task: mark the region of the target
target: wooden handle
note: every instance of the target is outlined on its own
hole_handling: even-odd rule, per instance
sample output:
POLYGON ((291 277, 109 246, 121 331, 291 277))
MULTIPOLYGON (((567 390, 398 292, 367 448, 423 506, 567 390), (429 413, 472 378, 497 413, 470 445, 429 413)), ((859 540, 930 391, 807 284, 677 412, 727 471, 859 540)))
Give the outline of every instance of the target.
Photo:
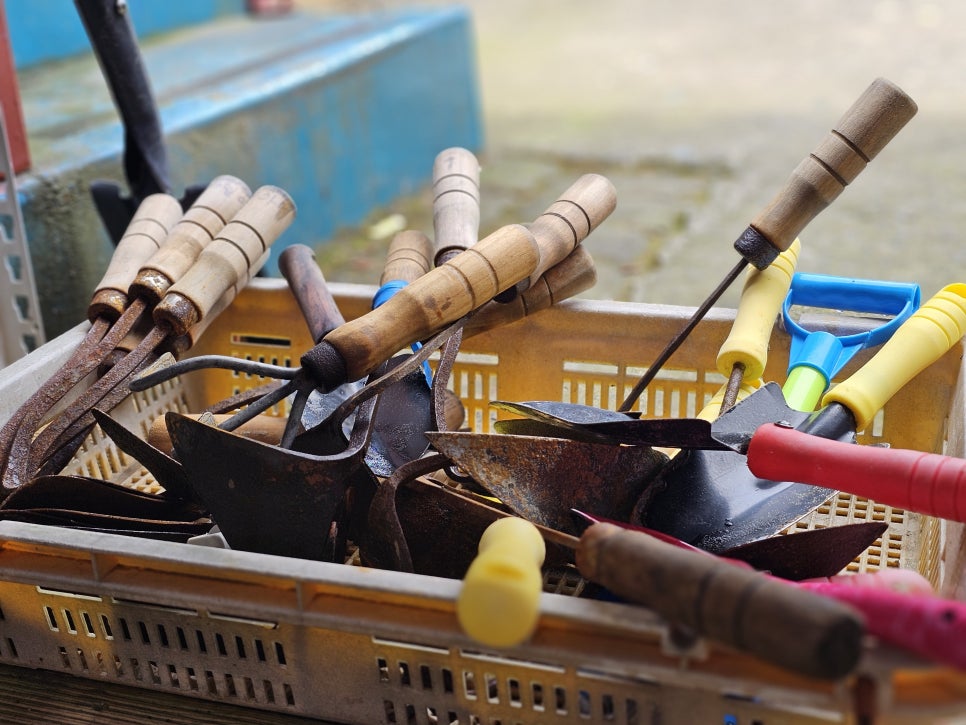
POLYGON ((597 273, 594 261, 583 245, 579 246, 564 260, 549 270, 528 290, 511 301, 506 303, 490 301, 466 323, 463 334, 464 339, 472 336, 516 321, 532 315, 557 303, 588 290, 596 283, 597 273))
POLYGON ((312 336, 313 340, 317 343, 327 334, 346 322, 329 289, 322 271, 316 261, 316 255, 312 248, 302 244, 295 244, 287 247, 279 256, 279 270, 286 280, 312 336))
POLYGON ((228 221, 237 213, 251 197, 251 190, 242 180, 231 176, 224 175, 215 178, 206 188, 171 231, 161 248, 147 260, 138 273, 129 291, 132 295, 146 300, 152 305, 156 304, 174 283, 186 273, 198 258, 201 252, 222 230, 228 221))
POLYGON ((380 285, 397 282, 404 283, 411 283, 428 272, 433 267, 433 244, 425 234, 416 230, 407 230, 396 234, 391 240, 382 274, 380 278, 380 285))
POLYGON ((669 621, 690 628, 694 632, 810 677, 835 680, 851 672, 860 658, 863 627, 859 616, 847 606, 769 578, 760 573, 732 566, 707 555, 681 549, 644 534, 601 522, 589 527, 580 539, 575 561, 582 575, 622 597, 647 606, 669 621))
MULTIPOLYGON (((233 430, 235 434, 270 445, 277 445, 282 437, 287 420, 285 417, 274 416, 262 414, 254 417, 233 430)), ((153 421, 148 431, 146 439, 148 443, 169 456, 173 454, 173 445, 165 421, 165 416, 161 415, 153 421)), ((214 423, 218 425, 232 417, 233 414, 214 414, 214 423)), ((206 414, 185 414, 191 418, 197 420, 206 414)))
POLYGON ((104 276, 97 286, 88 309, 88 318, 91 322, 100 317, 113 321, 122 314, 129 300, 128 293, 131 284, 141 266, 161 247, 172 228, 182 216, 181 205, 173 196, 158 193, 146 197, 139 206, 118 243, 104 276))
POLYGON ((876 353, 873 357, 847 379, 829 390, 822 399, 823 406, 838 402, 848 408, 856 420, 856 430, 863 430, 890 398, 909 381, 951 349, 966 333, 966 284, 956 283, 945 287, 925 303, 897 329, 893 335, 876 353))
POLYGON ((770 266, 762 270, 753 267, 749 269, 741 295, 736 317, 728 337, 719 350, 716 362, 719 373, 729 377, 735 365, 740 363, 744 366, 743 381, 755 381, 762 377, 767 360, 768 346, 776 319, 781 313, 782 305, 788 293, 795 270, 801 245, 797 238, 792 245, 774 260, 770 266))
POLYGON ((201 253, 195 263, 183 277, 173 285, 154 309, 155 324, 167 326, 175 336, 183 335, 206 316, 226 291, 234 289, 243 278, 246 284, 251 269, 279 236, 295 218, 295 204, 284 190, 274 186, 264 186, 259 188, 212 242, 201 253))
MULTIPOLYGON (((750 228, 765 238, 777 252, 784 251, 815 216, 828 206, 905 125, 918 112, 915 102, 899 88, 888 80, 879 78, 872 83, 809 156, 802 161, 774 199, 751 223, 750 228)), ((765 266, 749 258, 759 269, 765 266)))
POLYGON ((483 304, 526 277, 539 260, 538 244, 532 233, 521 224, 503 227, 452 259, 399 290, 383 304, 365 315, 350 321, 327 335, 322 342, 302 357, 301 364, 324 390, 328 390, 343 383, 360 379, 403 347, 423 339, 483 304))
POLYGON ((479 189, 480 165, 474 154, 465 148, 454 147, 444 150, 437 155, 433 168, 433 220, 436 248, 435 265, 440 266, 460 252, 476 244, 479 236, 480 208, 479 189))
POLYGON ((538 279, 550 269, 567 258, 582 241, 605 219, 610 215, 616 206, 616 191, 613 185, 606 177, 595 174, 588 174, 581 177, 569 188, 540 216, 529 226, 540 246, 540 258, 536 267, 525 282, 518 286, 521 292, 536 284, 538 279))
POLYGON ((163 347, 171 352, 177 357, 190 350, 210 325, 233 301, 237 295, 250 281, 267 262, 270 256, 270 251, 266 251, 245 273, 232 287, 225 291, 215 304, 210 308, 202 318, 183 334, 171 336, 167 339, 163 347))

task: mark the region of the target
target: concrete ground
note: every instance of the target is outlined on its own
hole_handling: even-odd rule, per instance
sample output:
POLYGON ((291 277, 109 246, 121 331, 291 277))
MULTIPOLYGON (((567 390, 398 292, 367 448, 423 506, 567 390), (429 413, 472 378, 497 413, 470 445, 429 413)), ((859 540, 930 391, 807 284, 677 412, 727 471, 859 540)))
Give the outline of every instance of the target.
MULTIPOLYGON (((598 264, 599 282, 585 297, 697 305, 738 258, 731 243, 771 199, 791 173, 874 78, 882 75, 902 87, 919 104, 919 113, 851 186, 803 232, 799 271, 920 283, 926 298, 947 283, 966 278, 966 247, 959 239, 966 217, 966 41, 966 4, 888 0, 844 4, 835 0, 771 4, 741 0, 723 4, 710 0, 611 0, 603 4, 568 0, 469 0, 477 33, 477 57, 486 133, 482 159, 482 233, 505 223, 530 220, 580 173, 597 172, 610 176, 618 190, 618 209, 586 243, 598 264)), ((322 246, 320 261, 329 280, 376 283, 386 234, 399 225, 431 230, 428 195, 422 194, 379 212, 365 228, 346 230, 322 246)), ((301 0, 301 7, 379 10, 399 1, 337 3, 332 0, 301 0)), ((734 306, 739 284, 719 304, 734 306)))

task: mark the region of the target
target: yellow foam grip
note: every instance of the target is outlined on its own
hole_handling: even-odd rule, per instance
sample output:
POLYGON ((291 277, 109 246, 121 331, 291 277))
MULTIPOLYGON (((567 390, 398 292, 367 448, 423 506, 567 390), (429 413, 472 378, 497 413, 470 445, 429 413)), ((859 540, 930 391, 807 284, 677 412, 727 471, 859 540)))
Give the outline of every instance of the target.
POLYGON ((956 283, 943 288, 908 319, 866 364, 846 380, 832 388, 822 399, 822 406, 835 402, 845 405, 855 416, 858 430, 864 429, 876 414, 894 394, 921 371, 944 355, 966 332, 966 284, 956 283))
POLYGON ((526 520, 515 517, 505 517, 489 525, 480 539, 479 552, 466 573, 457 603, 458 621, 466 634, 481 644, 496 647, 512 647, 528 639, 537 625, 539 613, 539 600, 542 589, 541 567, 546 553, 544 540, 535 526, 526 520))
POLYGON ((767 359, 768 345, 772 329, 789 289, 794 274, 801 245, 799 240, 795 239, 790 246, 775 259, 770 266, 763 270, 753 268, 748 271, 742 292, 735 321, 727 338, 717 354, 717 369, 722 375, 729 376, 736 362, 744 364, 743 381, 755 381, 762 377, 767 359))

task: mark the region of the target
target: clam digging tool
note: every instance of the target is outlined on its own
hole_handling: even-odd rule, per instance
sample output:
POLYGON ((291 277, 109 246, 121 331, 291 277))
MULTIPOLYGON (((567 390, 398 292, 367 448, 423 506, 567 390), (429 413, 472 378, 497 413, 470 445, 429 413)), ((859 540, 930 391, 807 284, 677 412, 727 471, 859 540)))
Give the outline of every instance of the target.
POLYGON ((101 402, 109 398, 114 404, 128 393, 122 383, 141 367, 164 345, 184 352, 214 316, 223 309, 267 259, 268 248, 294 218, 295 208, 289 196, 278 187, 264 186, 259 189, 220 230, 217 237, 206 245, 185 274, 169 287, 152 311, 154 325, 137 346, 71 404, 33 440, 28 470, 35 470, 54 448, 58 438, 83 419, 93 407, 111 408, 101 402))
POLYGON ((812 411, 836 374, 859 350, 881 344, 920 306, 921 293, 919 285, 798 273, 793 277, 782 307, 785 328, 791 336, 788 374, 782 391, 789 406, 797 410, 812 411), (790 314, 794 306, 829 309, 886 316, 876 328, 839 336, 824 330, 809 331, 790 314))
MULTIPOLYGON (((13 414, 0 431, 0 467, 5 471, 8 467, 14 441, 19 431, 26 437, 26 446, 45 414, 81 380, 96 369, 130 329, 116 328, 113 336, 109 334, 113 326, 123 314, 129 303, 127 291, 139 267, 162 245, 169 231, 181 217, 182 212, 177 200, 166 194, 150 195, 139 207, 117 246, 104 276, 96 288, 87 311, 91 326, 78 347, 64 365, 55 373, 13 414)), ((28 455, 24 452, 16 454, 24 458, 28 455)))
MULTIPOLYGON (((501 228, 467 250, 398 291, 383 305, 327 334, 320 343, 301 357, 302 367, 297 369, 259 365, 243 365, 242 361, 222 356, 203 356, 181 362, 132 382, 132 389, 143 389, 195 368, 214 367, 249 370, 288 381, 221 426, 228 431, 299 389, 328 391, 337 386, 367 376, 399 349, 434 333, 437 347, 464 322, 463 318, 502 291, 534 274, 539 275, 566 257, 616 206, 616 193, 609 179, 592 173, 582 177, 529 226, 511 225, 501 228)), ((434 350, 427 345, 409 360, 419 364, 434 350)))
POLYGON ((812 219, 831 203, 918 111, 915 102, 899 88, 886 79, 878 78, 868 87, 819 145, 800 163, 779 193, 739 237, 734 246, 742 258, 698 308, 688 323, 668 344, 626 397, 621 409, 628 410, 706 313, 749 263, 764 270, 781 252, 785 250, 812 219))
POLYGON ((581 535, 576 553, 577 568, 583 576, 627 600, 647 606, 668 621, 684 626, 697 634, 754 655, 765 661, 809 677, 827 680, 840 679, 854 670, 862 653, 863 620, 851 607, 699 552, 688 551, 639 532, 604 523, 594 523, 581 535))
POLYGON ((763 424, 781 422, 816 437, 854 443, 856 430, 864 430, 881 407, 912 378, 948 351, 966 333, 966 284, 949 284, 920 307, 858 371, 824 395, 820 411, 810 414, 790 409, 776 383, 767 384, 717 419, 710 427, 709 447, 725 445, 732 451, 694 450, 675 458, 664 474, 660 493, 649 500, 641 523, 707 550, 715 552, 775 534, 820 505, 835 491, 792 482, 756 478, 743 455, 763 424))

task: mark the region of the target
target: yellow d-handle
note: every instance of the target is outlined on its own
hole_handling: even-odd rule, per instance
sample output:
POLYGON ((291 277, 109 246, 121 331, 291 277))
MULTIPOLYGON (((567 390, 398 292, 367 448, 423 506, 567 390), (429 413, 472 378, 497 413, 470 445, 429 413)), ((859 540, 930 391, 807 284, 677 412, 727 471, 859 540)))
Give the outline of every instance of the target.
POLYGON ((783 252, 764 270, 750 269, 743 288, 736 317, 729 335, 721 347, 716 360, 717 369, 724 376, 730 376, 735 363, 744 364, 743 381, 756 381, 762 377, 767 359, 769 341, 776 318, 780 313, 794 274, 801 245, 797 237, 788 248, 783 252))
POLYGON ((514 516, 499 519, 486 528, 480 540, 479 552, 466 573, 457 603, 457 615, 461 626, 466 634, 481 644, 496 647, 511 647, 526 641, 535 629, 539 614, 539 600, 542 589, 541 567, 546 553, 544 540, 535 526, 526 520, 514 516))
POLYGON ((943 288, 908 319, 866 364, 846 380, 832 388, 822 399, 822 406, 835 402, 845 405, 855 416, 858 431, 864 429, 876 414, 896 392, 920 372, 944 355, 966 332, 966 283, 955 283, 943 288))

